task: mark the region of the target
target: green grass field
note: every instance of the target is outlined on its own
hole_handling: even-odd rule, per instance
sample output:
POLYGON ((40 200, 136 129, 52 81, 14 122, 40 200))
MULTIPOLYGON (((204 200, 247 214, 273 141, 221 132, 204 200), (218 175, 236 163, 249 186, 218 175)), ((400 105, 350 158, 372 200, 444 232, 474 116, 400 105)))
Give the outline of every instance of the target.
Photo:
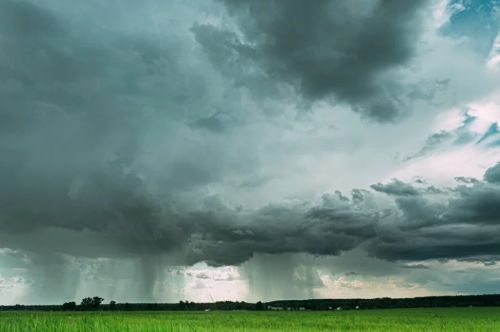
POLYGON ((55 312, 0 312, 0 332, 58 331, 62 332, 139 331, 283 331, 425 331, 500 331, 500 308, 439 308, 437 309, 403 309, 315 312, 148 312, 77 312, 73 313, 55 312))

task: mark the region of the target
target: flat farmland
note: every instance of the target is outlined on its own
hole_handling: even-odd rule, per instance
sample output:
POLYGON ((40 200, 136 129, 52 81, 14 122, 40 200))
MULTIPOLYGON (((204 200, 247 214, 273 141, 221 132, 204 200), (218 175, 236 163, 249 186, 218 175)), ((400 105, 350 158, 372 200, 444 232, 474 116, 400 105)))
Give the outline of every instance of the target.
POLYGON ((202 312, 40 312, 0 312, 0 331, 9 332, 56 331, 60 332, 141 331, 155 332, 172 331, 330 331, 486 331, 500 331, 500 308, 437 308, 433 309, 405 309, 299 312, 266 312, 224 311, 202 312))

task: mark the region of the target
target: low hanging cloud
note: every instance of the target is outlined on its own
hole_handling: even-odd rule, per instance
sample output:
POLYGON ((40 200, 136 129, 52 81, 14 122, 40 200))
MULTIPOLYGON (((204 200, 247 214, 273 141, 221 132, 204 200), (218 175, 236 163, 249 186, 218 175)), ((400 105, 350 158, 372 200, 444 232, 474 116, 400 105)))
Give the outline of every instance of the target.
POLYGON ((438 194, 421 191, 417 194, 411 195, 401 195, 403 191, 387 190, 388 186, 381 185, 373 186, 374 189, 387 193, 394 198, 398 208, 394 224, 382 227, 388 232, 379 232, 377 238, 372 240, 370 244, 370 252, 378 257, 393 260, 401 259, 406 260, 447 259, 488 256, 498 257, 500 250, 498 234, 500 230, 500 211, 498 202, 500 201, 500 187, 495 177, 500 167, 500 163, 487 170, 483 180, 471 181, 467 184, 460 184, 450 189, 444 189, 438 194))
MULTIPOLYGON (((205 240, 197 242, 199 254, 211 253, 202 259, 216 263, 234 264, 256 252, 265 253, 305 252, 317 255, 334 255, 359 247, 369 254, 383 259, 408 261, 434 259, 469 259, 490 257, 494 260, 500 253, 499 239, 500 229, 500 211, 498 205, 500 198, 500 186, 496 176, 500 169, 500 163, 486 170, 484 179, 464 185, 459 183, 456 187, 439 189, 395 180, 386 184, 375 184, 371 188, 390 197, 393 203, 389 204, 373 192, 363 191, 362 195, 355 191, 349 199, 339 193, 324 196, 321 204, 307 207, 270 207, 250 214, 251 221, 231 232, 209 232, 217 228, 208 225, 205 231, 197 234, 205 240)), ((222 228, 230 230, 233 224, 229 222, 222 228)))
POLYGON ((12 209, 2 209, 1 238, 3 244, 14 249, 34 251, 43 244, 42 252, 95 257, 128 257, 166 254, 176 256, 180 265, 205 261, 212 265, 239 265, 257 253, 309 253, 315 255, 335 255, 358 247, 379 258, 390 260, 458 259, 480 257, 494 257, 500 254, 499 237, 500 163, 486 170, 484 179, 439 190, 431 190, 421 184, 411 184, 396 180, 389 183, 372 185, 374 190, 392 198, 389 202, 373 192, 357 190, 347 197, 338 192, 324 195, 320 204, 298 203, 278 205, 272 204, 256 210, 244 210, 228 207, 215 197, 207 200, 200 209, 190 209, 174 203, 162 206, 159 199, 148 193, 137 176, 125 173, 118 168, 110 168, 109 173, 92 175, 75 184, 68 195, 31 193, 30 201, 35 205, 26 210, 16 209, 16 200, 28 208, 23 197, 13 196, 10 201, 12 209))
POLYGON ((256 253, 278 254, 283 253, 299 253, 303 252, 319 255, 337 255, 344 251, 357 247, 363 240, 375 236, 374 221, 379 217, 378 212, 365 209, 356 202, 352 202, 338 192, 336 194, 323 196, 322 203, 312 207, 305 204, 279 205, 270 205, 254 211, 238 211, 221 207, 219 211, 201 212, 193 215, 190 221, 183 221, 183 225, 191 225, 191 237, 187 244, 187 252, 189 259, 193 262, 202 260, 214 264, 239 264, 250 258, 256 253))

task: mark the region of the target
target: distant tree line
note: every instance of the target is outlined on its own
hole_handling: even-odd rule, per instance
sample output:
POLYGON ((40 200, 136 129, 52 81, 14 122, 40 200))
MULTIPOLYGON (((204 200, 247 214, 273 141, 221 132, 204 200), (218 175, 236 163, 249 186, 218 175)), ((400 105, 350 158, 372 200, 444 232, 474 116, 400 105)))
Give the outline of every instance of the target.
POLYGON ((245 302, 221 301, 209 303, 198 303, 187 301, 181 301, 177 303, 118 303, 112 300, 107 304, 103 304, 104 298, 97 296, 83 298, 79 304, 75 302, 66 302, 61 305, 22 305, 0 306, 0 311, 11 310, 33 310, 56 311, 143 311, 154 310, 159 311, 164 310, 175 311, 240 310, 338 310, 373 309, 406 308, 457 307, 469 307, 500 306, 500 294, 495 295, 438 296, 431 297, 399 298, 355 299, 329 299, 307 300, 283 300, 253 303, 245 302))
MULTIPOLYGON (((95 297, 87 297, 82 299, 80 304, 79 306, 74 302, 67 302, 63 303, 62 308, 63 311, 87 310, 99 310, 104 299, 103 298, 98 296, 93 296, 95 297)), ((109 305, 110 306, 114 305, 116 303, 115 301, 111 301, 109 305)))
POLYGON ((422 308, 445 307, 473 307, 500 306, 500 293, 493 295, 475 295, 453 296, 439 296, 406 298, 391 298, 387 297, 383 298, 367 299, 329 299, 307 300, 284 300, 274 301, 266 303, 267 307, 288 309, 293 310, 334 310, 339 309, 343 310, 360 309, 380 309, 403 308, 422 308))

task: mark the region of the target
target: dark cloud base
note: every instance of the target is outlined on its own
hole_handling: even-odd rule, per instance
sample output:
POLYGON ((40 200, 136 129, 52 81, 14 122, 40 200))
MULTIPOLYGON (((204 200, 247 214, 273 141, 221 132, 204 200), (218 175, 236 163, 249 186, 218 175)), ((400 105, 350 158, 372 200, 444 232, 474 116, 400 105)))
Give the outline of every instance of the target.
POLYGON ((168 254, 178 257, 179 263, 188 264, 205 261, 213 265, 235 265, 246 261, 256 253, 308 253, 316 255, 334 255, 360 247, 370 255, 389 260, 464 259, 494 257, 500 254, 499 238, 500 230, 500 194, 500 163, 486 170, 484 179, 438 190, 418 184, 406 183, 396 180, 390 183, 372 185, 375 191, 355 190, 349 198, 339 193, 325 194, 319 205, 303 204, 271 205, 255 210, 234 209, 225 205, 216 197, 209 198, 199 210, 182 208, 173 202, 165 206, 148 193, 138 177, 118 169, 109 169, 107 173, 93 174, 81 182, 79 190, 68 197, 65 192, 54 192, 37 206, 26 209, 16 209, 15 201, 26 207, 26 199, 18 195, 4 198, 4 202, 11 198, 9 208, 2 208, 1 239, 3 244, 10 248, 33 251, 41 244, 44 252, 96 257, 133 257, 168 254), (392 203, 379 196, 376 192, 390 196, 392 203))

